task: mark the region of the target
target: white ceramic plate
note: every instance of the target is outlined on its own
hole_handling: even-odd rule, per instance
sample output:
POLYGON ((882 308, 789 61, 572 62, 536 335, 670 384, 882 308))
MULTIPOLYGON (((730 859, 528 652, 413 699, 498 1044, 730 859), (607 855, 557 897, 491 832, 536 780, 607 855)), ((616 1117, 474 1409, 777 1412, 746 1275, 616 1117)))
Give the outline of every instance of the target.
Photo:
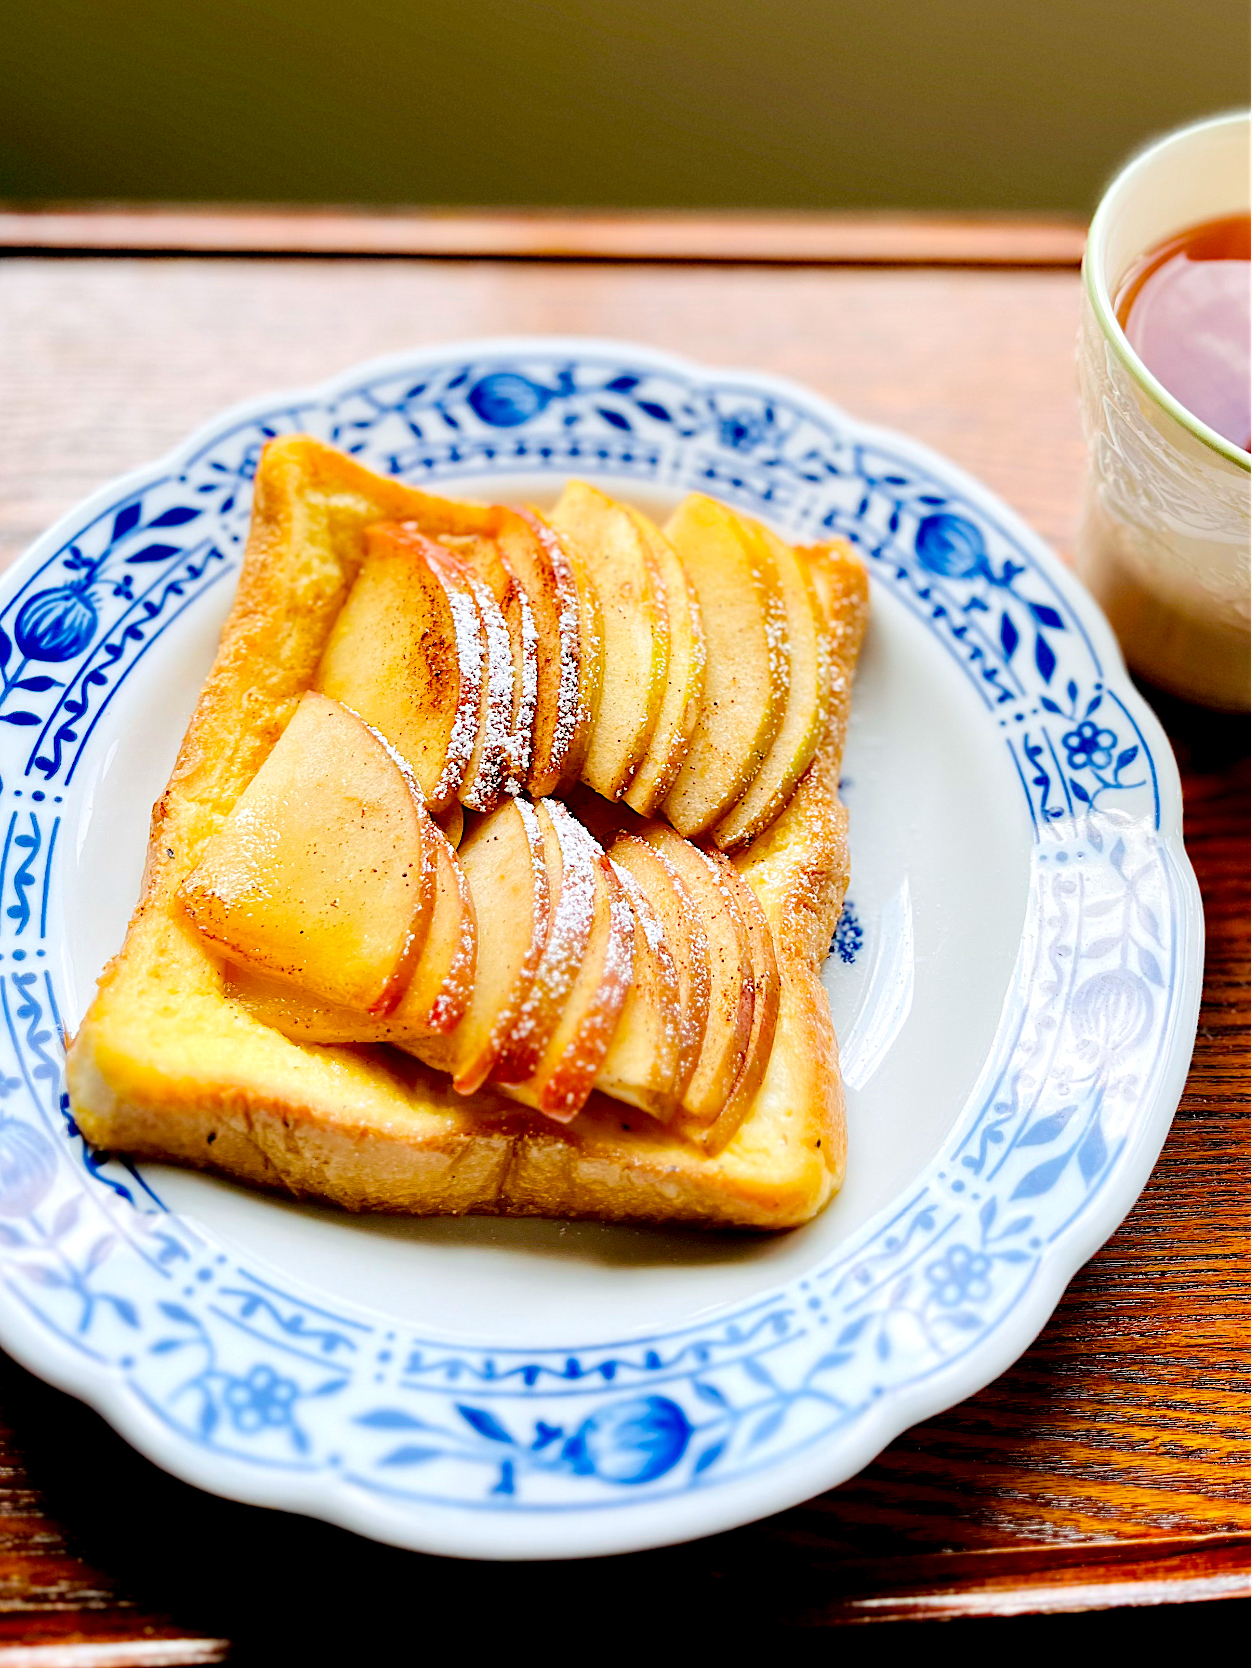
POLYGON ((1159 1152, 1182 1088, 1194 1035, 1202 965, 1202 909, 1182 844, 1178 773, 1161 729, 1130 684, 1104 620, 1052 555, 1004 505, 942 459, 773 378, 703 369, 640 347, 581 339, 466 343, 365 366, 310 392, 262 401, 223 416, 166 459, 102 490, 39 541, 0 592, 0 924, 0 1341, 32 1370, 91 1403, 153 1461, 215 1493, 323 1517, 377 1538, 428 1551, 486 1557, 563 1557, 638 1549, 722 1530, 800 1501, 855 1474, 900 1430, 985 1386, 1037 1335, 1070 1277, 1129 1211, 1159 1152), (808 1228, 775 1237, 521 1221, 353 1218, 163 1166, 131 1166, 85 1148, 63 1095, 61 1028, 76 1025, 137 897, 150 805, 162 788, 231 601, 258 453, 268 435, 299 428, 329 439, 376 468, 473 496, 551 498, 573 473, 659 512, 698 487, 762 515, 797 540, 847 534, 873 574, 873 621, 857 682, 844 778, 852 825, 853 884, 826 974, 849 1086, 849 1175, 840 1197, 808 1228))

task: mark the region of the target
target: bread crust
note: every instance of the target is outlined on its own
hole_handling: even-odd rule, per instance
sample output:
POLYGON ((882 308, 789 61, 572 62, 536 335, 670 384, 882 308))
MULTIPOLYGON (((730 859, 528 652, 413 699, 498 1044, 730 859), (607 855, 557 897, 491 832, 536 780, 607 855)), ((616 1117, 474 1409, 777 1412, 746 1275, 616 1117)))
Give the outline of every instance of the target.
POLYGON ((865 571, 851 555, 828 563, 837 687, 824 742, 783 815, 734 860, 762 902, 776 942, 781 988, 778 1026, 769 1065, 750 1113, 726 1148, 712 1158, 642 1113, 596 1094, 569 1125, 559 1126, 486 1089, 463 1098, 441 1077, 390 1048, 299 1045, 260 1023, 229 996, 224 967, 187 924, 175 899, 178 887, 273 745, 313 677, 327 637, 362 559, 366 527, 379 520, 422 519, 425 495, 368 471, 314 440, 296 435, 270 443, 258 470, 252 528, 234 607, 165 792, 154 809, 143 891, 121 951, 104 970, 95 999, 69 1049, 68 1082, 75 1119, 86 1137, 101 1148, 213 1170, 290 1195, 327 1200, 349 1209, 421 1214, 481 1213, 780 1229, 808 1221, 842 1183, 845 1153, 843 1097, 829 1008, 818 977, 847 887, 847 819, 837 791, 852 673, 868 613, 865 571))

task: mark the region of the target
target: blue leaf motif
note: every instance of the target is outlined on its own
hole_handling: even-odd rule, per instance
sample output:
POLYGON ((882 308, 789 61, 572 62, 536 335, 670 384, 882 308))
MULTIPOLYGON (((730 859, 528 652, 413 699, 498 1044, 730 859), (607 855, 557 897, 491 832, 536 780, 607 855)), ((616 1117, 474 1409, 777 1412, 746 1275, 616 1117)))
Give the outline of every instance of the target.
POLYGON ((622 394, 631 394, 641 381, 640 377, 632 375, 619 375, 605 384, 605 390, 622 394))
POLYGON ((1061 715, 1063 710, 1057 703, 1047 696, 1040 696, 1040 705, 1046 710, 1057 715, 1061 715))
POLYGON ((34 693, 43 693, 53 687, 60 687, 59 681, 45 675, 38 675, 16 680, 11 687, 19 688, 34 693))
MULTIPOLYGON (((1065 629, 1064 622, 1061 616, 1055 609, 1048 605, 1030 602, 1028 606, 1033 617, 1040 625, 1053 629, 1065 629)), ((1074 700, 1074 695, 1070 694, 1070 700, 1074 700)))
POLYGON ((381 1466, 407 1466, 424 1463, 440 1456, 440 1450, 432 1447, 424 1447, 413 1445, 402 1445, 380 1459, 377 1463, 381 1466))
POLYGON ((696 1460, 693 1469, 693 1475, 701 1474, 714 1464, 721 1455, 725 1447, 725 1441, 714 1444, 703 1450, 696 1460))
POLYGON ((671 413, 664 407, 652 401, 639 400, 637 403, 640 410, 655 420, 667 423, 672 422, 671 413))
POLYGON ((1041 1119, 1026 1129, 1019 1139, 1018 1146, 1026 1146, 1050 1143, 1063 1133, 1069 1121, 1069 1113, 1055 1113, 1041 1119))
POLYGON ((1008 613, 1002 613, 1000 623, 1000 642, 1006 661, 1011 659, 1020 640, 1018 631, 1008 613))
POLYGON ((1011 1199, 1035 1197, 1050 1190, 1064 1170, 1072 1153, 1067 1151, 1029 1171, 1018 1184, 1011 1195, 1011 1199))
POLYGON ((126 536, 140 521, 142 510, 142 500, 121 509, 115 517, 110 542, 115 543, 126 536))
POLYGON ((631 432, 631 424, 625 416, 608 408, 598 408, 597 412, 600 417, 611 426, 622 431, 631 432))
POLYGON ((458 1404, 456 1410, 474 1430, 489 1440, 510 1444, 514 1444, 514 1439, 490 1413, 484 1410, 458 1404))
POLYGON ((179 526, 195 519, 202 513, 200 509, 190 506, 175 506, 163 512, 148 525, 155 528, 179 526))
POLYGON ((747 1446, 752 1448, 767 1440, 776 1433, 785 1420, 785 1409, 778 1408, 768 1412, 765 1416, 753 1429, 748 1439, 747 1446))
POLYGON ((1156 957, 1145 947, 1139 946, 1138 951, 1138 958, 1141 970, 1148 981, 1162 988, 1164 983, 1156 957))
POLYGON ((859 1318, 843 1328, 836 1340, 837 1346, 844 1346, 855 1340, 869 1323, 871 1317, 867 1315, 859 1318))
POLYGON ((401 1410, 382 1408, 357 1417, 353 1422, 367 1428, 398 1430, 426 1430, 432 1428, 423 1421, 401 1410))
POLYGON ((1107 1159, 1107 1151, 1098 1115, 1079 1150, 1078 1157, 1079 1168, 1085 1181, 1090 1182, 1102 1169, 1107 1159))
POLYGON ((696 1394, 706 1401, 716 1406, 724 1408, 728 1405, 727 1398, 714 1385, 701 1381, 696 1381, 693 1386, 696 1394))
POLYGON ((770 1388, 776 1388, 771 1373, 754 1358, 748 1357, 743 1360, 742 1365, 745 1372, 758 1383, 770 1388))
POLYGON ((1070 781, 1070 787, 1074 797, 1084 804, 1090 804, 1091 800, 1090 796, 1086 789, 1077 781, 1071 778, 1070 781))
POLYGON ((1119 772, 1133 762, 1139 751, 1137 743, 1122 750, 1118 755, 1115 769, 1119 772))
POLYGON ((0 721, 8 723, 17 727, 29 727, 39 724, 40 720, 36 715, 27 711, 17 711, 8 713, 0 714, 0 721))
POLYGON ((1035 659, 1036 665, 1045 682, 1050 682, 1056 667, 1056 656, 1042 633, 1036 633, 1035 644, 1035 659))

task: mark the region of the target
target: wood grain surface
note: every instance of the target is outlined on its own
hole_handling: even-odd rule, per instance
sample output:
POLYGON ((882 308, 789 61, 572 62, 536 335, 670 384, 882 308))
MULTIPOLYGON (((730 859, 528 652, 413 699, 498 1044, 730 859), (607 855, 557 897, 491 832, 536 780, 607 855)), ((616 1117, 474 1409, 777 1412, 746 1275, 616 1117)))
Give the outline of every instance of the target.
MULTIPOLYGON (((901 1437, 853 1482, 766 1522, 690 1546, 576 1567, 492 1567, 493 1616, 526 1612, 559 1584, 581 1615, 673 1602, 789 1629, 906 1620, 914 1638, 936 1617, 985 1618, 1235 1597, 1247 1592, 1248 723, 1203 713, 1148 692, 1176 747, 1184 783, 1187 844, 1204 896, 1209 942, 1197 1048, 1179 1115, 1153 1177, 1127 1222, 1073 1282, 1037 1343, 989 1389, 901 1437)), ((644 340, 716 363, 750 365, 796 378, 866 418, 907 430, 985 480, 1065 554, 1073 537, 1082 460, 1072 372, 1078 281, 1074 271, 450 261, 225 259, 25 256, 0 263, 0 562, 107 477, 152 458, 231 401, 325 377, 359 358, 463 335, 562 330, 644 340)), ((328 1526, 214 1500, 170 1479, 133 1453, 93 1414, 0 1358, 0 1636, 16 1663, 92 1665, 222 1660, 312 1660, 320 1643, 401 1636, 432 1601, 463 1617, 482 1611, 483 1568, 381 1549, 328 1526)), ((1142 1609, 1118 1611, 1117 1642, 1165 1640, 1164 1622, 1142 1609)), ((1063 1636, 1094 1647, 1098 1618, 1063 1636)))

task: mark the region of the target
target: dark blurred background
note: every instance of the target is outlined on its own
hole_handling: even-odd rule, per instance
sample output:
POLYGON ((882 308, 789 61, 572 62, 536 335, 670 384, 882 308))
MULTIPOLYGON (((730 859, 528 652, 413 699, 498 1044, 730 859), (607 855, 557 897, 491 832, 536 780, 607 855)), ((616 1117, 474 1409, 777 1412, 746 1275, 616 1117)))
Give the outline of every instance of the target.
POLYGON ((1145 137, 1184 120, 1248 101, 1249 22, 1247 0, 479 0, 7 0, 0 29, 0 197, 629 207, 902 208, 1089 212, 1109 171, 1145 137))

